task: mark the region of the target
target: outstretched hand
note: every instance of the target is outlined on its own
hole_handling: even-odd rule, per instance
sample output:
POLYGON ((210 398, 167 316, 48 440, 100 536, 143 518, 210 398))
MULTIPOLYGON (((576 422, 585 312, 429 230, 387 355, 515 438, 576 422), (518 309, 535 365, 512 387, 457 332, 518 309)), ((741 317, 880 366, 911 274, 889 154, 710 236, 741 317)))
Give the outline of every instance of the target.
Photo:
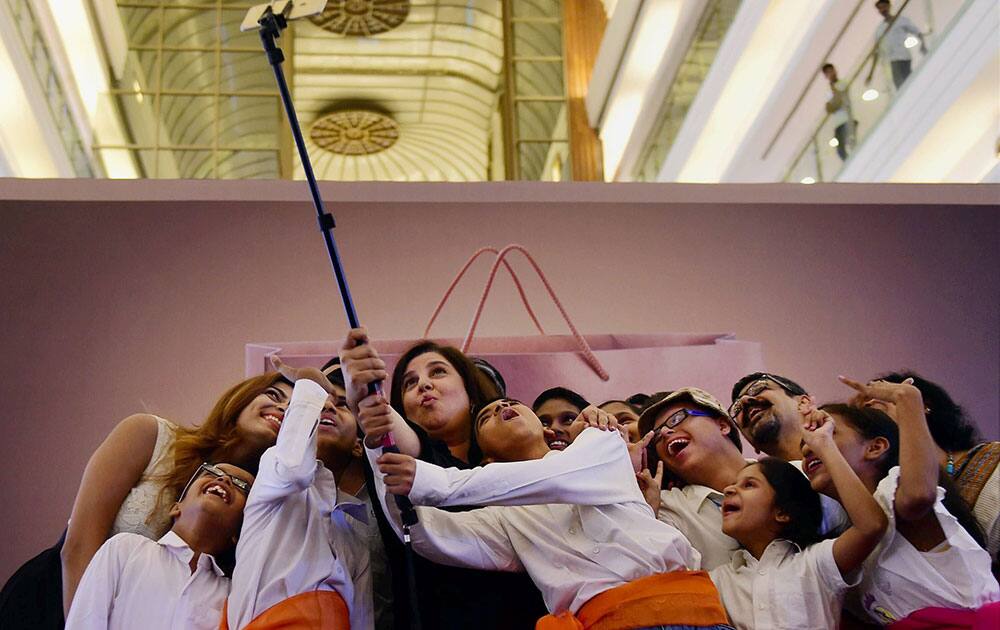
POLYGON ((864 384, 844 376, 837 376, 840 381, 857 392, 859 397, 863 397, 866 401, 874 400, 897 404, 904 398, 922 399, 921 393, 913 384, 913 378, 908 378, 899 384, 883 380, 875 380, 864 384))
POLYGON ((310 380, 321 386, 328 394, 335 395, 336 394, 330 381, 322 371, 314 367, 301 367, 297 368, 284 363, 278 355, 274 354, 269 356, 272 367, 278 372, 287 380, 292 383, 302 380, 310 380))

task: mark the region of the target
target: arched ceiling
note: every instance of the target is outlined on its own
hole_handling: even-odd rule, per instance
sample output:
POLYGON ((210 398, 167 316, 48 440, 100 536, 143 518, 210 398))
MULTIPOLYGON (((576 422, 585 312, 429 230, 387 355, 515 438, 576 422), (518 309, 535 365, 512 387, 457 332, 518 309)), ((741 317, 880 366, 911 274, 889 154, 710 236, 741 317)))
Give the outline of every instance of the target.
MULTIPOLYGON (((318 179, 344 180, 475 181, 503 178, 493 167, 502 151, 502 118, 500 108, 504 59, 502 0, 331 0, 322 16, 296 21, 278 41, 287 58, 285 69, 318 179), (317 122, 318 144, 310 137, 317 122)), ((136 89, 153 97, 134 100, 131 84, 117 91, 145 172, 162 177, 278 177, 281 172, 304 176, 297 158, 280 169, 280 157, 293 155, 273 76, 255 34, 238 32, 250 0, 117 0, 129 42, 136 89)), ((512 52, 515 58, 513 77, 516 95, 550 100, 520 103, 510 115, 518 118, 519 138, 537 139, 566 134, 558 128, 563 90, 561 53, 560 0, 513 0, 512 52)), ((524 146, 522 158, 538 162, 530 171, 540 171, 549 147, 538 144, 524 146)))
POLYGON ((306 20, 294 25, 294 92, 297 110, 305 128, 331 111, 369 109, 391 118, 398 126, 398 138, 390 148, 366 155, 344 155, 319 148, 308 139, 317 177, 325 179, 367 179, 476 181, 489 179, 489 147, 493 116, 497 109, 503 58, 503 33, 500 0, 412 0, 405 20, 399 26, 371 38, 335 35, 306 20))

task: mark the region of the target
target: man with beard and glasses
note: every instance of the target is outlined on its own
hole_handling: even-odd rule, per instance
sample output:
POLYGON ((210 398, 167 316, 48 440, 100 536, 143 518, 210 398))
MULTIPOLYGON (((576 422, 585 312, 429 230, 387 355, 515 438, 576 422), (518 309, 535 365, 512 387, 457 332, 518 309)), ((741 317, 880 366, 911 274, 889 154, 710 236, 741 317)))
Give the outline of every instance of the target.
POLYGON ((758 372, 743 377, 733 386, 732 395, 733 402, 729 409, 730 417, 756 450, 787 461, 801 460, 801 445, 804 421, 804 413, 814 406, 812 398, 800 385, 782 376, 758 372))
MULTIPOLYGON (((815 402, 802 386, 783 376, 760 372, 756 372, 745 376, 735 383, 732 390, 732 403, 729 409, 729 414, 735 424, 756 450, 791 463, 801 470, 802 466, 801 446, 807 415, 815 409, 815 402)), ((839 533, 848 525, 847 516, 840 504, 826 496, 822 496, 823 518, 821 533, 839 533)))

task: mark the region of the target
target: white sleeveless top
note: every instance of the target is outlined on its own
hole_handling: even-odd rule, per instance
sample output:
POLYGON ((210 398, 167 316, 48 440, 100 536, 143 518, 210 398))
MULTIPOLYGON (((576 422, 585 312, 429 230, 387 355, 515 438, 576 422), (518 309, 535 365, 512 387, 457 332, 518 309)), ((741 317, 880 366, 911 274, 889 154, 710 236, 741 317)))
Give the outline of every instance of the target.
POLYGON ((168 509, 149 518, 154 509, 161 486, 156 479, 170 468, 168 455, 175 436, 176 425, 167 420, 157 416, 157 436, 152 455, 138 482, 130 491, 123 502, 113 524, 109 537, 125 532, 138 534, 153 540, 159 539, 169 528, 170 520, 168 509))

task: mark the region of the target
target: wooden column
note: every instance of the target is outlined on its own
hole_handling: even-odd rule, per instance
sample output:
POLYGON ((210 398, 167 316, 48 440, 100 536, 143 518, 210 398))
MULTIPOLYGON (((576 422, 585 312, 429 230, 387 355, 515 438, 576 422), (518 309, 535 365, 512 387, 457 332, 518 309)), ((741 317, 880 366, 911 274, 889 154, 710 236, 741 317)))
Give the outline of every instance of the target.
POLYGON ((573 181, 603 181, 603 163, 601 143, 595 130, 590 127, 587 118, 584 99, 607 20, 601 0, 563 0, 563 27, 564 67, 567 96, 568 122, 572 176, 573 181))

